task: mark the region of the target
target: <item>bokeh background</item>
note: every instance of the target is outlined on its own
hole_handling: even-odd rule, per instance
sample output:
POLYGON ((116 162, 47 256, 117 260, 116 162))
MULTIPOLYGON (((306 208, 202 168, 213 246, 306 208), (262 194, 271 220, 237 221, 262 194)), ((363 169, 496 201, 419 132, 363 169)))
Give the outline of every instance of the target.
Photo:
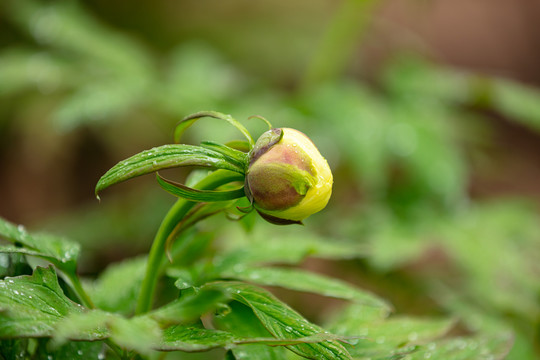
MULTIPOLYGON (((303 266, 336 276, 371 290, 393 303, 400 314, 445 315, 459 319, 462 331, 500 332, 511 329, 516 341, 508 359, 537 359, 540 355, 540 214, 540 3, 535 0, 395 0, 199 1, 63 1, 3 0, 0 7, 0 217, 67 236, 83 243, 82 273, 92 277, 112 262, 146 252, 160 221, 174 199, 159 189, 150 175, 107 190, 98 204, 92 191, 99 177, 117 162, 144 149, 172 142, 173 127, 180 118, 202 109, 230 113, 258 135, 265 127, 247 116, 263 115, 277 127, 297 127, 313 139, 334 170, 334 195, 327 209, 307 220, 303 231, 332 240, 351 239, 370 248, 366 258, 347 261, 309 261, 303 266)), ((209 120, 191 128, 186 141, 196 143, 202 139, 226 141, 239 136, 224 125, 209 120)), ((317 318, 329 304, 283 293, 294 306, 303 308, 308 317, 317 318)), ((233 236, 226 229, 237 226, 217 218, 201 225, 219 237, 233 236)), ((263 231, 286 232, 298 230, 264 227, 263 231)), ((182 180, 186 171, 177 171, 172 175, 182 180)))

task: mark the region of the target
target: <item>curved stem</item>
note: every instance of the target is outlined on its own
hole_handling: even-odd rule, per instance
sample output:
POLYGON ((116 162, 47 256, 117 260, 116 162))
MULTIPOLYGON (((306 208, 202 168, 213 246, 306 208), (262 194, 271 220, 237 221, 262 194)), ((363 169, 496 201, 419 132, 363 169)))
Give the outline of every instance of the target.
MULTIPOLYGON (((147 263, 145 276, 142 283, 137 305, 136 310, 136 314, 142 314, 151 310, 157 283, 160 273, 160 266, 165 256, 166 246, 168 236, 193 206, 198 203, 179 198, 171 208, 163 220, 155 236, 149 255, 147 263)), ((195 188, 203 190, 212 190, 224 184, 234 181, 243 181, 243 176, 239 174, 224 170, 217 170, 206 177, 197 184, 195 188)))

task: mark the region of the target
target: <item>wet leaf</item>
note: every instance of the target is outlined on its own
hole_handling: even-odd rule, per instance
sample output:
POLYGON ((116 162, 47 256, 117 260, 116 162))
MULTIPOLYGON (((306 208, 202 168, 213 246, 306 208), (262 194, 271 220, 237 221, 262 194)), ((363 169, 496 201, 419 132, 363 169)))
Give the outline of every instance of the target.
POLYGON ((420 348, 419 351, 410 354, 408 358, 412 360, 439 359, 450 360, 466 360, 470 359, 485 360, 500 360, 505 359, 512 346, 512 336, 505 334, 495 337, 474 337, 466 338, 460 337, 442 341, 428 343, 420 348))
MULTIPOLYGON (((233 302, 229 305, 232 311, 221 316, 217 316, 214 321, 220 329, 229 331, 237 336, 242 337, 254 336, 261 337, 268 337, 272 334, 267 330, 249 307, 238 302, 233 302)), ((270 360, 278 360, 286 358, 287 349, 280 347, 272 347, 262 344, 251 344, 247 345, 242 345, 232 348, 233 353, 235 358, 245 360, 251 359, 270 360)))
POLYGON ((95 189, 96 194, 110 186, 130 179, 139 176, 165 169, 183 166, 197 166, 206 167, 214 169, 224 169, 240 173, 244 173, 244 168, 233 163, 220 153, 212 150, 196 146, 179 144, 170 144, 146 150, 127 159, 118 163, 103 175, 98 182, 95 189))
POLYGON ((33 233, 28 233, 22 225, 16 225, 0 217, 0 237, 12 242, 24 245, 20 248, 13 246, 1 246, 0 251, 12 253, 20 253, 28 255, 41 257, 51 262, 62 270, 74 271, 76 267, 76 263, 80 248, 79 244, 57 236, 47 234, 33 233))
POLYGON ((75 314, 82 312, 82 307, 68 299, 64 294, 58 283, 56 273, 53 267, 43 268, 37 267, 31 276, 22 276, 10 278, 0 281, 0 337, 29 337, 52 336, 56 325, 64 316, 75 314))
MULTIPOLYGON (((239 282, 219 282, 206 285, 210 288, 219 289, 226 292, 231 298, 244 304, 250 307, 264 326, 271 334, 277 338, 285 339, 290 338, 302 338, 320 334, 324 334, 324 330, 318 326, 309 322, 299 314, 267 291, 259 287, 239 282)), ((289 349, 298 354, 307 358, 316 359, 351 359, 351 357, 342 345, 337 340, 328 340, 320 342, 300 344, 296 345, 288 346, 289 349)))
POLYGON ((147 315, 153 319, 163 323, 186 323, 197 319, 202 315, 216 309, 221 304, 227 300, 226 293, 223 289, 204 287, 191 293, 187 292, 178 299, 158 309, 153 311, 147 315))
POLYGON ((440 338, 448 332, 455 322, 450 319, 428 319, 405 317, 404 316, 387 318, 388 312, 381 309, 370 309, 356 304, 347 307, 327 326, 328 330, 337 334, 357 337, 346 346, 353 356, 382 359, 394 354, 411 352, 416 350, 416 344, 420 344, 440 338))
POLYGON ((255 283, 260 285, 277 286, 299 291, 311 292, 326 296, 353 301, 369 306, 389 308, 388 304, 374 295, 359 289, 338 279, 329 277, 300 269, 282 268, 272 267, 245 268, 238 266, 234 267, 222 273, 222 277, 227 278, 231 278, 255 283))
POLYGON ((177 325, 168 328, 164 331, 162 341, 159 346, 159 349, 167 351, 178 350, 190 352, 208 350, 219 347, 227 347, 232 345, 239 339, 231 333, 223 331, 199 328, 193 326, 177 325))

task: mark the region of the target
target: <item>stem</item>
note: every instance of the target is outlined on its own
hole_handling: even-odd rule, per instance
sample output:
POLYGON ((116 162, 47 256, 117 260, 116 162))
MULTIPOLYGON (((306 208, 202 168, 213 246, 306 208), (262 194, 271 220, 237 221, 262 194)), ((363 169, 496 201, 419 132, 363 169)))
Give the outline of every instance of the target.
POLYGON ((370 22, 371 16, 378 0, 344 0, 341 6, 333 17, 325 33, 313 60, 309 65, 301 85, 303 91, 311 87, 333 79, 339 76, 358 43, 359 38, 364 33, 370 22))
MULTIPOLYGON (((145 276, 142 283, 137 305, 136 310, 136 314, 142 314, 151 310, 157 283, 160 273, 160 266, 165 256, 167 239, 170 233, 196 203, 197 202, 189 201, 180 198, 171 208, 163 220, 156 234, 149 254, 145 276)), ((224 170, 217 170, 210 174, 198 183, 195 188, 203 190, 212 190, 224 184, 234 181, 243 181, 243 176, 239 174, 224 170)))
POLYGON ((96 308, 91 299, 83 288, 79 278, 74 271, 68 271, 64 273, 71 283, 73 289, 77 296, 81 302, 85 307, 91 309, 96 308))

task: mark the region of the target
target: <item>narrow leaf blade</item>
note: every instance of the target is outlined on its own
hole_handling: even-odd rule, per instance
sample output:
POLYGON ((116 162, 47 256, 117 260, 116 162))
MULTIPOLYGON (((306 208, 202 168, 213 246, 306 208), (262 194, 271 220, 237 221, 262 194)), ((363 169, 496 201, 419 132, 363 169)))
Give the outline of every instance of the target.
POLYGON ((224 169, 239 173, 243 173, 245 169, 229 161, 221 154, 217 152, 197 146, 178 144, 170 144, 143 151, 115 165, 100 178, 96 186, 95 191, 96 195, 101 191, 110 186, 139 176, 165 169, 184 166, 198 166, 216 169, 224 169))
POLYGON ((238 189, 232 190, 215 191, 209 190, 200 190, 191 188, 184 185, 164 178, 157 174, 156 175, 157 181, 162 188, 171 194, 188 200, 200 202, 211 202, 226 201, 236 199, 245 196, 244 187, 238 189))
POLYGON ((243 125, 229 115, 228 115, 213 111, 202 111, 188 116, 179 122, 176 127, 174 134, 174 139, 177 144, 179 142, 181 137, 186 130, 195 122, 200 119, 205 117, 209 117, 223 120, 229 123, 239 130, 244 136, 247 140, 249 144, 250 150, 254 145, 254 141, 251 135, 243 125))

